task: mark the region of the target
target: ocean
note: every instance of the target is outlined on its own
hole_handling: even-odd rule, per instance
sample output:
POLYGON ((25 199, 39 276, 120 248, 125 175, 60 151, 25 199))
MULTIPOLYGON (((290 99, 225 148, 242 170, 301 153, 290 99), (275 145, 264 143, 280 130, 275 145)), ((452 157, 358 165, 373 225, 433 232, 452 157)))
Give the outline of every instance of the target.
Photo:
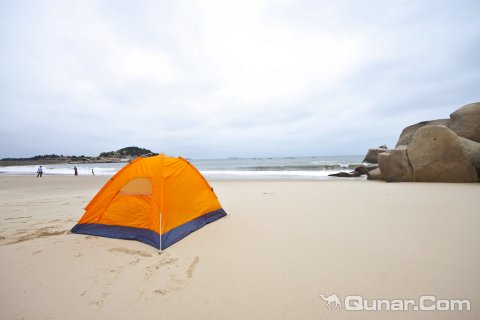
MULTIPOLYGON (((294 157, 252 158, 203 159, 188 159, 207 179, 230 179, 239 180, 272 179, 310 180, 325 179, 333 179, 327 175, 343 171, 351 171, 356 167, 362 164, 363 155, 352 155, 348 156, 328 156, 294 157)), ((83 176, 92 175, 92 168, 96 175, 113 175, 127 163, 123 162, 121 163, 99 163, 77 164, 48 164, 43 166, 44 175, 74 175, 73 167, 76 166, 79 174, 83 176)), ((0 167, 0 174, 25 175, 36 175, 37 166, 29 165, 27 166, 18 166, 0 167)))

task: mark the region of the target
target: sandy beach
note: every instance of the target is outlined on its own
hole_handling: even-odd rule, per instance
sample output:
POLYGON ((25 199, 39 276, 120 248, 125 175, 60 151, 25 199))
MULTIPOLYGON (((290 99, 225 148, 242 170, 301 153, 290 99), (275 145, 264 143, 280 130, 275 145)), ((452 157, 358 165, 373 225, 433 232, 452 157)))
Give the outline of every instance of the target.
POLYGON ((83 214, 83 208, 109 178, 104 176, 46 176, 42 178, 2 175, 0 182, 0 319, 460 319, 478 319, 480 315, 480 234, 480 184, 408 183, 389 184, 385 182, 336 180, 322 181, 210 181, 228 216, 208 225, 159 254, 154 248, 139 242, 72 234, 68 232, 83 214), (471 311, 347 311, 343 308, 331 311, 320 296, 335 294, 341 297, 356 295, 369 299, 415 299, 425 294, 444 299, 468 299, 471 303, 471 311))

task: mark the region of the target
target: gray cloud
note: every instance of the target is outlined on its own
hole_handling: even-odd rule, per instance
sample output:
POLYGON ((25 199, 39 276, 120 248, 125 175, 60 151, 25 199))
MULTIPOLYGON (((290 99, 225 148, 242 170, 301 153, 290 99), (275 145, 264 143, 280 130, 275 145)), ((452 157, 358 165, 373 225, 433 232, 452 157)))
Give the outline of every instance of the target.
POLYGON ((190 157, 262 156, 361 154, 368 147, 386 143, 393 146, 403 127, 422 120, 447 117, 456 108, 479 99, 480 64, 477 57, 480 47, 480 23, 475 15, 480 9, 479 1, 400 1, 395 3, 380 1, 251 1, 234 2, 142 1, 18 1, 0 2, 0 157, 21 156, 50 153, 95 155, 102 151, 133 145, 190 157))

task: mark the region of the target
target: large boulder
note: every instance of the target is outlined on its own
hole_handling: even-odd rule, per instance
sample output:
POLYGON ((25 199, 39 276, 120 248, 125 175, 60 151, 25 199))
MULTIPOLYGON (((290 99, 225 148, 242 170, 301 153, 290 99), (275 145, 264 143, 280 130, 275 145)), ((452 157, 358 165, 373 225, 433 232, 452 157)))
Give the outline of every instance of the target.
POLYGON ((404 128, 396 144, 396 148, 402 145, 409 145, 411 142, 416 131, 421 128, 425 126, 432 125, 441 125, 448 126, 450 123, 450 119, 437 119, 439 120, 423 121, 418 123, 404 128))
POLYGON ((388 147, 384 145, 377 148, 373 148, 368 150, 367 154, 362 162, 364 163, 368 163, 377 164, 378 162, 378 155, 381 153, 386 152, 388 151, 388 147))
POLYGON ((480 143, 458 137, 454 132, 445 126, 437 125, 432 125, 423 127, 417 130, 413 137, 412 141, 408 147, 408 157, 413 169, 413 181, 436 182, 474 182, 478 181, 478 175, 476 167, 480 168, 480 143))
POLYGON ((480 182, 480 143, 468 139, 462 138, 460 138, 464 146, 465 151, 470 161, 476 169, 478 179, 480 182))
POLYGON ((380 169, 379 168, 375 168, 377 169, 372 170, 367 173, 367 179, 370 180, 385 180, 383 175, 380 169))
POLYGON ((384 177, 387 182, 413 182, 413 169, 408 157, 407 152, 407 146, 402 145, 388 152, 382 153, 378 156, 379 167, 384 177))
POLYGON ((459 136, 476 142, 480 142, 480 103, 479 102, 466 105, 457 110, 450 115, 451 121, 448 127, 453 131, 459 136))
POLYGON ((361 165, 357 167, 353 170, 355 171, 362 175, 367 175, 369 171, 371 171, 379 167, 377 166, 379 165, 372 165, 364 166, 366 165, 361 165))

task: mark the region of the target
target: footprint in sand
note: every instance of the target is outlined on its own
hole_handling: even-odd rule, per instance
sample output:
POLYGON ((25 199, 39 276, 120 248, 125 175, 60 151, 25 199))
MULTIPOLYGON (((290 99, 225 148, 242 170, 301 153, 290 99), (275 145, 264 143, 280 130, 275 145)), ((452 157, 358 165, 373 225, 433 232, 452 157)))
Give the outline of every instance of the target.
MULTIPOLYGON (((14 244, 39 238, 48 237, 66 234, 70 231, 68 230, 48 231, 49 227, 45 228, 42 228, 33 233, 28 234, 21 236, 14 240, 8 243, 9 244, 14 244)), ((16 233, 18 234, 17 235, 24 233, 20 231, 16 233)))
POLYGON ((123 253, 127 254, 140 256, 145 257, 152 257, 152 255, 151 254, 144 251, 138 250, 133 250, 124 248, 120 248, 116 247, 118 248, 113 248, 108 250, 108 251, 116 253, 123 253))
POLYGON ((12 217, 6 218, 3 220, 12 220, 27 219, 33 217, 31 216, 25 216, 21 217, 12 217))
POLYGON ((145 268, 145 279, 149 278, 156 273, 162 267, 166 266, 175 265, 178 260, 177 258, 170 258, 169 255, 163 255, 162 259, 156 263, 145 268))
POLYGON ((121 273, 124 269, 124 266, 120 266, 116 268, 110 270, 110 273, 117 274, 121 273))
POLYGON ((153 292, 157 294, 165 295, 167 292, 166 290, 158 289, 153 292))
POLYGON ((109 294, 104 292, 99 300, 93 301, 88 304, 91 305, 96 305, 99 311, 101 309, 104 303, 105 299, 109 294))
POLYGON ((169 274, 169 279, 174 289, 179 289, 182 287, 179 287, 183 284, 183 280, 179 279, 173 274, 169 274))
POLYGON ((199 257, 197 255, 194 260, 192 262, 188 268, 186 272, 188 278, 192 278, 195 268, 199 261, 199 257))
MULTIPOLYGON (((167 294, 168 293, 180 290, 184 288, 183 285, 184 281, 180 279, 176 278, 176 276, 172 274, 168 275, 168 279, 167 283, 164 283, 165 287, 166 288, 157 289, 152 292, 155 294, 159 294, 163 296, 167 294)), ((147 301, 151 299, 152 298, 147 297, 146 299, 147 301)))

